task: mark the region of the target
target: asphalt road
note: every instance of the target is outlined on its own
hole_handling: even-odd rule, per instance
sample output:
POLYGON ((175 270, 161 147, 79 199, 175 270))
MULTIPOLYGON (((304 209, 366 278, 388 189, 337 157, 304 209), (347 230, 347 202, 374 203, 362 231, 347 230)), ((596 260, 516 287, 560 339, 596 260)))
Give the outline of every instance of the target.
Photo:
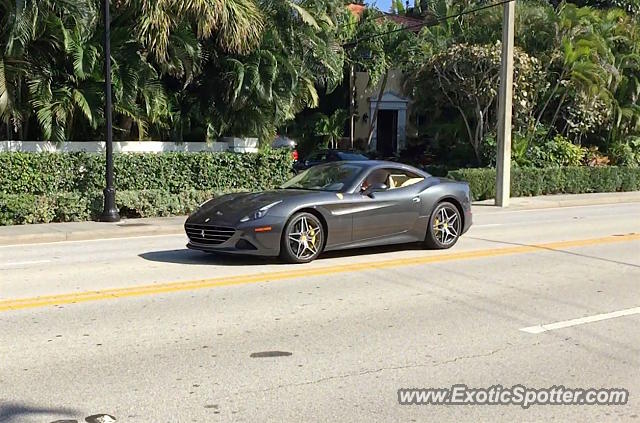
POLYGON ((221 258, 185 249, 182 235, 0 247, 0 422, 84 421, 87 416, 103 413, 114 416, 117 422, 313 421, 640 421, 640 203, 525 211, 503 211, 484 206, 474 209, 475 226, 452 251, 425 251, 414 245, 329 254, 308 265, 282 265, 273 261, 242 258, 221 258), (628 405, 535 405, 527 409, 514 405, 398 405, 398 388, 450 387, 456 383, 477 387, 524 385, 528 387, 625 388, 630 392, 628 405))

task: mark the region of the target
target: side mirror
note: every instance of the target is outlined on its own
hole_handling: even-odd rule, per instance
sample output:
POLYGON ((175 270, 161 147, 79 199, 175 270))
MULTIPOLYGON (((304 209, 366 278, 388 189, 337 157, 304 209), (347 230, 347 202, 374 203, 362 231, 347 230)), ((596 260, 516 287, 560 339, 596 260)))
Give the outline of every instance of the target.
POLYGON ((374 194, 374 193, 384 191, 385 191, 389 188, 383 183, 375 183, 371 185, 364 191, 363 190, 363 195, 369 196, 369 197, 373 198, 374 194))

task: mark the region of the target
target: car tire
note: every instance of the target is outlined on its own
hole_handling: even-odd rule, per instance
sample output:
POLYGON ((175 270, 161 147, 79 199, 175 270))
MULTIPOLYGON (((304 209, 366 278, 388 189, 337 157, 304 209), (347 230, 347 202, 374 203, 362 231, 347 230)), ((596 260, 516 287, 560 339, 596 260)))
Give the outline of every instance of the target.
POLYGON ((316 259, 322 252, 326 236, 321 222, 316 216, 311 213, 301 212, 293 215, 288 221, 284 228, 281 243, 281 250, 280 255, 281 259, 289 263, 307 263, 316 259))
POLYGON ((424 242, 427 248, 434 249, 447 249, 453 247, 457 242, 460 236, 462 229, 462 218, 458 209, 454 204, 445 201, 437 204, 430 217, 426 237, 424 242))

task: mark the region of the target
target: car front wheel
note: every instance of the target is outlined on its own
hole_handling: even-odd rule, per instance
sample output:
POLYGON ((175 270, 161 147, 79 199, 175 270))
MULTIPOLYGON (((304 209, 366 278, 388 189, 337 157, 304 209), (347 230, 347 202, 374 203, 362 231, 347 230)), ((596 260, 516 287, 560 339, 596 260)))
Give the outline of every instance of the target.
POLYGON ((425 243, 428 248, 439 249, 447 249, 456 244, 461 233, 462 225, 462 221, 459 210, 454 204, 447 202, 442 202, 437 205, 432 214, 429 221, 429 225, 426 236, 425 243))
POLYGON ((318 257, 322 251, 325 237, 324 231, 321 223, 317 217, 309 213, 302 212, 294 214, 288 222, 284 230, 281 245, 281 258, 290 263, 306 263, 310 262, 318 257))

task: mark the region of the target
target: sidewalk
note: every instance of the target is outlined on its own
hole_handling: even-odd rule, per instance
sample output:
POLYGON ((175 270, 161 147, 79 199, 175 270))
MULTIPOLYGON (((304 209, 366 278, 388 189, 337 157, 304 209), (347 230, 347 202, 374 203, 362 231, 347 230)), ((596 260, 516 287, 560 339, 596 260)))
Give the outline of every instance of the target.
MULTIPOLYGON (((510 205, 506 210, 523 210, 532 209, 530 210, 563 207, 568 207, 611 204, 640 202, 640 191, 633 191, 629 192, 601 193, 548 195, 531 197, 523 197, 511 198, 510 205)), ((498 207, 494 207, 494 200, 475 201, 472 206, 481 206, 474 209, 474 213, 478 213, 485 209, 489 209, 495 211, 505 210, 498 207)))
POLYGON ((176 217, 132 219, 124 219, 117 223, 90 222, 80 222, 58 223, 24 225, 6 226, 0 226, 0 246, 5 245, 42 243, 68 241, 100 239, 122 238, 144 236, 181 234, 184 230, 183 226, 186 216, 178 216, 176 217))
MULTIPOLYGON (((0 246, 82 240, 123 238, 145 236, 183 234, 183 226, 186 216, 177 217, 133 219, 123 220, 117 223, 85 222, 58 223, 10 226, 0 226, 0 246)), ((512 198, 510 207, 506 209, 495 207, 493 200, 478 201, 473 203, 473 211, 476 215, 488 213, 498 213, 505 210, 530 210, 554 208, 625 203, 640 203, 640 190, 636 192, 557 195, 512 198)))

